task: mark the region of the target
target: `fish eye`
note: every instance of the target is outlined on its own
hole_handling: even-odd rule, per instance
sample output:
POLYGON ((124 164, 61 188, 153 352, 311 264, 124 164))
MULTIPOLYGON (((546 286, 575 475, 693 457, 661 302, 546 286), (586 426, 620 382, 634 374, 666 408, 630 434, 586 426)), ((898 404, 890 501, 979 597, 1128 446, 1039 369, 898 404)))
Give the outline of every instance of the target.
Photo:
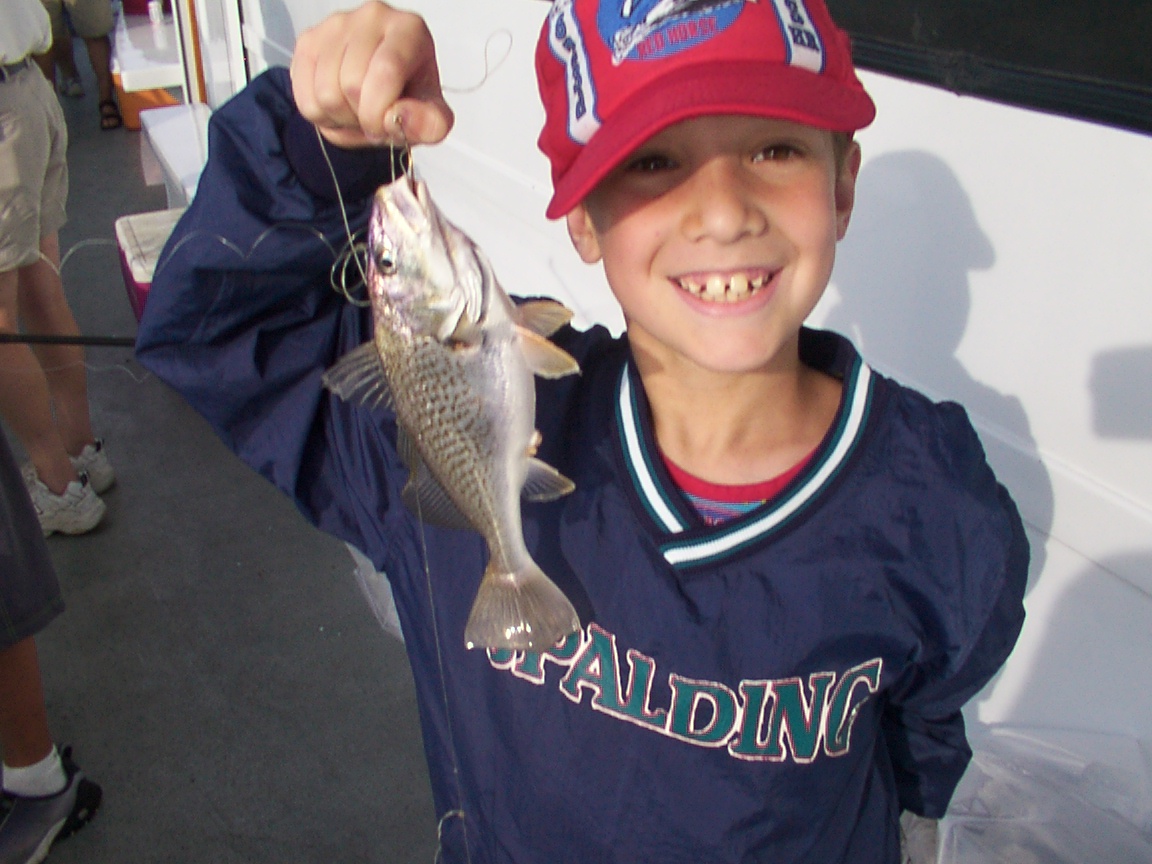
POLYGON ((381 275, 388 276, 394 275, 397 270, 397 263, 390 250, 381 248, 375 251, 374 262, 377 270, 381 275))

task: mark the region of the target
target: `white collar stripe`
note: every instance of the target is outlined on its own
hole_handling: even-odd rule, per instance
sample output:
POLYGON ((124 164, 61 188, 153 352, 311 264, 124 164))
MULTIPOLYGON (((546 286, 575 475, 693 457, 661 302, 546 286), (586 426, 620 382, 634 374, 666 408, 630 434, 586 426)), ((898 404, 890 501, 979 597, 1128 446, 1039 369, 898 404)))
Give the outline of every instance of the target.
POLYGON ((627 460, 634 478, 641 491, 645 505, 656 521, 660 522, 665 530, 671 533, 679 533, 685 530, 685 526, 660 493, 660 485, 655 479, 640 439, 640 425, 631 391, 631 384, 626 366, 621 377, 618 406, 621 413, 621 426, 623 430, 627 460))

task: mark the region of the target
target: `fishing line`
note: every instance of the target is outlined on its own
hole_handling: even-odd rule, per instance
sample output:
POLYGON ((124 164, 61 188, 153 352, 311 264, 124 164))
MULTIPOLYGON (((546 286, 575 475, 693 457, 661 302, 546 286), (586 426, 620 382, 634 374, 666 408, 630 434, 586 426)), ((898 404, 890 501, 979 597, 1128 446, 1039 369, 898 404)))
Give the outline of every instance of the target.
MULTIPOLYGON (((333 257, 333 264, 329 274, 330 284, 350 302, 359 306, 366 306, 368 301, 352 295, 356 288, 362 286, 348 277, 348 261, 354 260, 362 275, 363 269, 357 256, 366 251, 366 243, 356 240, 354 234, 352 242, 337 250, 320 230, 307 223, 277 222, 260 233, 245 252, 238 244, 219 233, 201 230, 189 231, 157 262, 152 272, 153 280, 160 274, 175 254, 190 242, 205 239, 219 244, 234 254, 239 264, 249 259, 263 242, 274 233, 283 230, 300 231, 318 239, 333 257)), ((0 332, 0 344, 57 345, 66 346, 135 348, 136 338, 131 336, 76 334, 29 333, 25 332, 7 333, 0 332)), ((118 242, 101 238, 90 238, 74 244, 62 258, 59 267, 41 252, 40 257, 59 277, 72 256, 81 249, 94 246, 108 246, 119 249, 118 242)), ((95 366, 84 363, 68 365, 83 365, 91 372, 101 372, 115 367, 95 366)), ((346 232, 350 230, 345 216, 346 232)), ((139 383, 141 379, 129 373, 139 383)))
POLYGON ((153 279, 160 274, 169 261, 187 244, 195 240, 205 239, 217 242, 236 255, 239 262, 246 262, 264 241, 274 233, 283 230, 299 231, 316 238, 328 251, 332 256, 334 261, 338 260, 340 254, 322 232, 310 224, 285 221, 268 226, 251 242, 247 251, 243 250, 238 244, 220 234, 198 229, 187 232, 162 258, 158 260, 153 272, 153 279))
MULTIPOLYGON (((463 802, 464 798, 459 767, 459 758, 455 741, 453 717, 446 683, 444 659, 435 598, 433 590, 425 528, 420 500, 417 494, 415 504, 421 557, 431 618, 432 634, 435 645, 440 688, 445 714, 449 749, 452 759, 452 770, 458 801, 463 802)), ((365 286, 368 280, 357 251, 367 252, 367 242, 356 240, 351 230, 337 175, 327 151, 325 140, 316 127, 319 145, 331 175, 347 236, 347 248, 353 255, 365 286)), ((466 861, 472 863, 465 810, 456 808, 445 812, 437 824, 437 847, 432 864, 440 861, 442 849, 442 832, 447 820, 458 818, 465 822, 463 833, 466 861)), ((403 151, 408 154, 405 166, 405 180, 414 186, 415 181, 413 161, 400 117, 394 114, 393 124, 400 133, 403 151)), ((368 301, 357 302, 345 291, 341 291, 349 301, 360 307, 369 305, 368 301)), ((396 148, 390 146, 394 157, 396 148)))
MULTIPOLYGON (((457 790, 458 801, 464 801, 459 769, 459 760, 455 742, 454 729, 445 679, 445 669, 431 577, 425 525, 422 514, 422 508, 419 494, 415 495, 416 511, 421 547, 421 554, 432 622, 432 633, 436 650, 441 692, 444 705, 449 745, 453 761, 453 777, 457 790)), ((471 862, 465 810, 458 808, 447 811, 437 824, 437 848, 432 864, 439 862, 442 849, 442 831, 445 823, 451 818, 460 818, 464 823, 464 844, 467 862, 471 862)))
POLYGON ((330 284, 340 292, 351 303, 362 308, 369 305, 369 301, 365 299, 359 301, 353 298, 347 289, 346 279, 347 267, 347 258, 351 258, 355 263, 363 284, 367 287, 367 277, 361 256, 367 252, 367 242, 363 240, 357 241, 351 229, 344 200, 331 159, 327 151, 326 143, 318 128, 314 124, 314 129, 320 149, 333 181, 338 207, 347 237, 347 256, 340 268, 341 276, 339 287, 337 286, 335 274, 339 259, 334 264, 330 284))
POLYGON ((77 243, 70 247, 66 254, 62 258, 58 269, 41 252, 41 258, 51 266, 58 276, 62 276, 62 272, 69 259, 79 250, 91 246, 111 246, 118 249, 118 245, 115 241, 103 238, 88 238, 77 243))
POLYGON ((470 94, 478 91, 486 84, 488 80, 503 64, 511 54, 514 42, 511 30, 501 28, 490 33, 485 43, 484 52, 484 72, 479 82, 473 85, 465 87, 456 87, 442 86, 443 93, 464 94, 470 94), (504 52, 494 63, 490 62, 489 52, 493 42, 498 36, 506 36, 507 42, 504 52))
MULTIPOLYGON (((0 345, 9 344, 78 346, 101 347, 134 347, 135 341, 133 337, 75 334, 38 333, 16 332, 0 332, 0 345)), ((47 265, 62 282, 62 271, 72 256, 80 249, 93 246, 117 246, 116 242, 102 238, 89 238, 72 245, 62 258, 58 265, 40 250, 38 260, 47 265)), ((75 365, 82 365, 90 371, 100 371, 95 367, 90 367, 82 361, 55 367, 44 371, 60 371, 75 365)))
MULTIPOLYGON (((357 301, 345 285, 337 285, 338 278, 346 282, 347 276, 337 276, 337 268, 356 251, 345 248, 338 252, 321 232, 313 226, 303 223, 280 222, 268 227, 252 242, 246 253, 239 245, 220 234, 201 230, 190 231, 177 242, 162 259, 158 260, 153 270, 152 279, 157 276, 176 253, 187 243, 204 238, 220 244, 236 255, 239 262, 247 261, 266 238, 275 232, 284 229, 301 231, 317 238, 328 250, 334 261, 330 276, 333 286, 354 303, 364 306, 364 301, 357 301)), ((0 344, 65 345, 96 347, 135 347, 135 337, 80 334, 21 333, 0 333, 0 344)), ((71 246, 58 266, 41 252, 40 259, 50 267, 56 275, 62 279, 62 272, 72 256, 82 249, 95 246, 108 246, 119 249, 118 242, 101 238, 88 238, 71 246)), ((88 367, 91 371, 100 371, 98 367, 88 367)))
MULTIPOLYGON (((466 821, 464 811, 460 809, 455 809, 447 811, 437 824, 437 849, 434 857, 433 864, 439 862, 442 849, 442 833, 445 822, 452 818, 459 818, 463 821, 466 821)), ((467 845, 467 835, 465 826, 465 837, 466 841, 465 846, 470 862, 470 851, 467 845)))

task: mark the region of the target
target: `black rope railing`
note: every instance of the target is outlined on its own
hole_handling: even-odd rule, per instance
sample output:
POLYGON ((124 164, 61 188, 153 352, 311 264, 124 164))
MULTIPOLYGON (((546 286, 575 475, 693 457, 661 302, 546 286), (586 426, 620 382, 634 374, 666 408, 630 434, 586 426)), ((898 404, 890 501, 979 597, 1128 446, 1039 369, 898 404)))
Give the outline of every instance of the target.
POLYGON ((88 335, 65 335, 43 334, 9 333, 0 333, 0 344, 20 343, 29 344, 74 345, 97 347, 135 347, 135 337, 88 335))

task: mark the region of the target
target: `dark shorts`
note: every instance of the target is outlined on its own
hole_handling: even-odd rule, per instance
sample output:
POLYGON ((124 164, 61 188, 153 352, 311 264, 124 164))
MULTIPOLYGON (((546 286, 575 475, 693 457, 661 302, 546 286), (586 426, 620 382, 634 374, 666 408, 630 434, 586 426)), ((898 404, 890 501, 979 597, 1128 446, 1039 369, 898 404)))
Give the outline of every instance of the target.
POLYGON ((64 606, 56 576, 40 526, 5 434, 0 431, 0 651, 10 647, 37 633, 62 611, 64 606))

